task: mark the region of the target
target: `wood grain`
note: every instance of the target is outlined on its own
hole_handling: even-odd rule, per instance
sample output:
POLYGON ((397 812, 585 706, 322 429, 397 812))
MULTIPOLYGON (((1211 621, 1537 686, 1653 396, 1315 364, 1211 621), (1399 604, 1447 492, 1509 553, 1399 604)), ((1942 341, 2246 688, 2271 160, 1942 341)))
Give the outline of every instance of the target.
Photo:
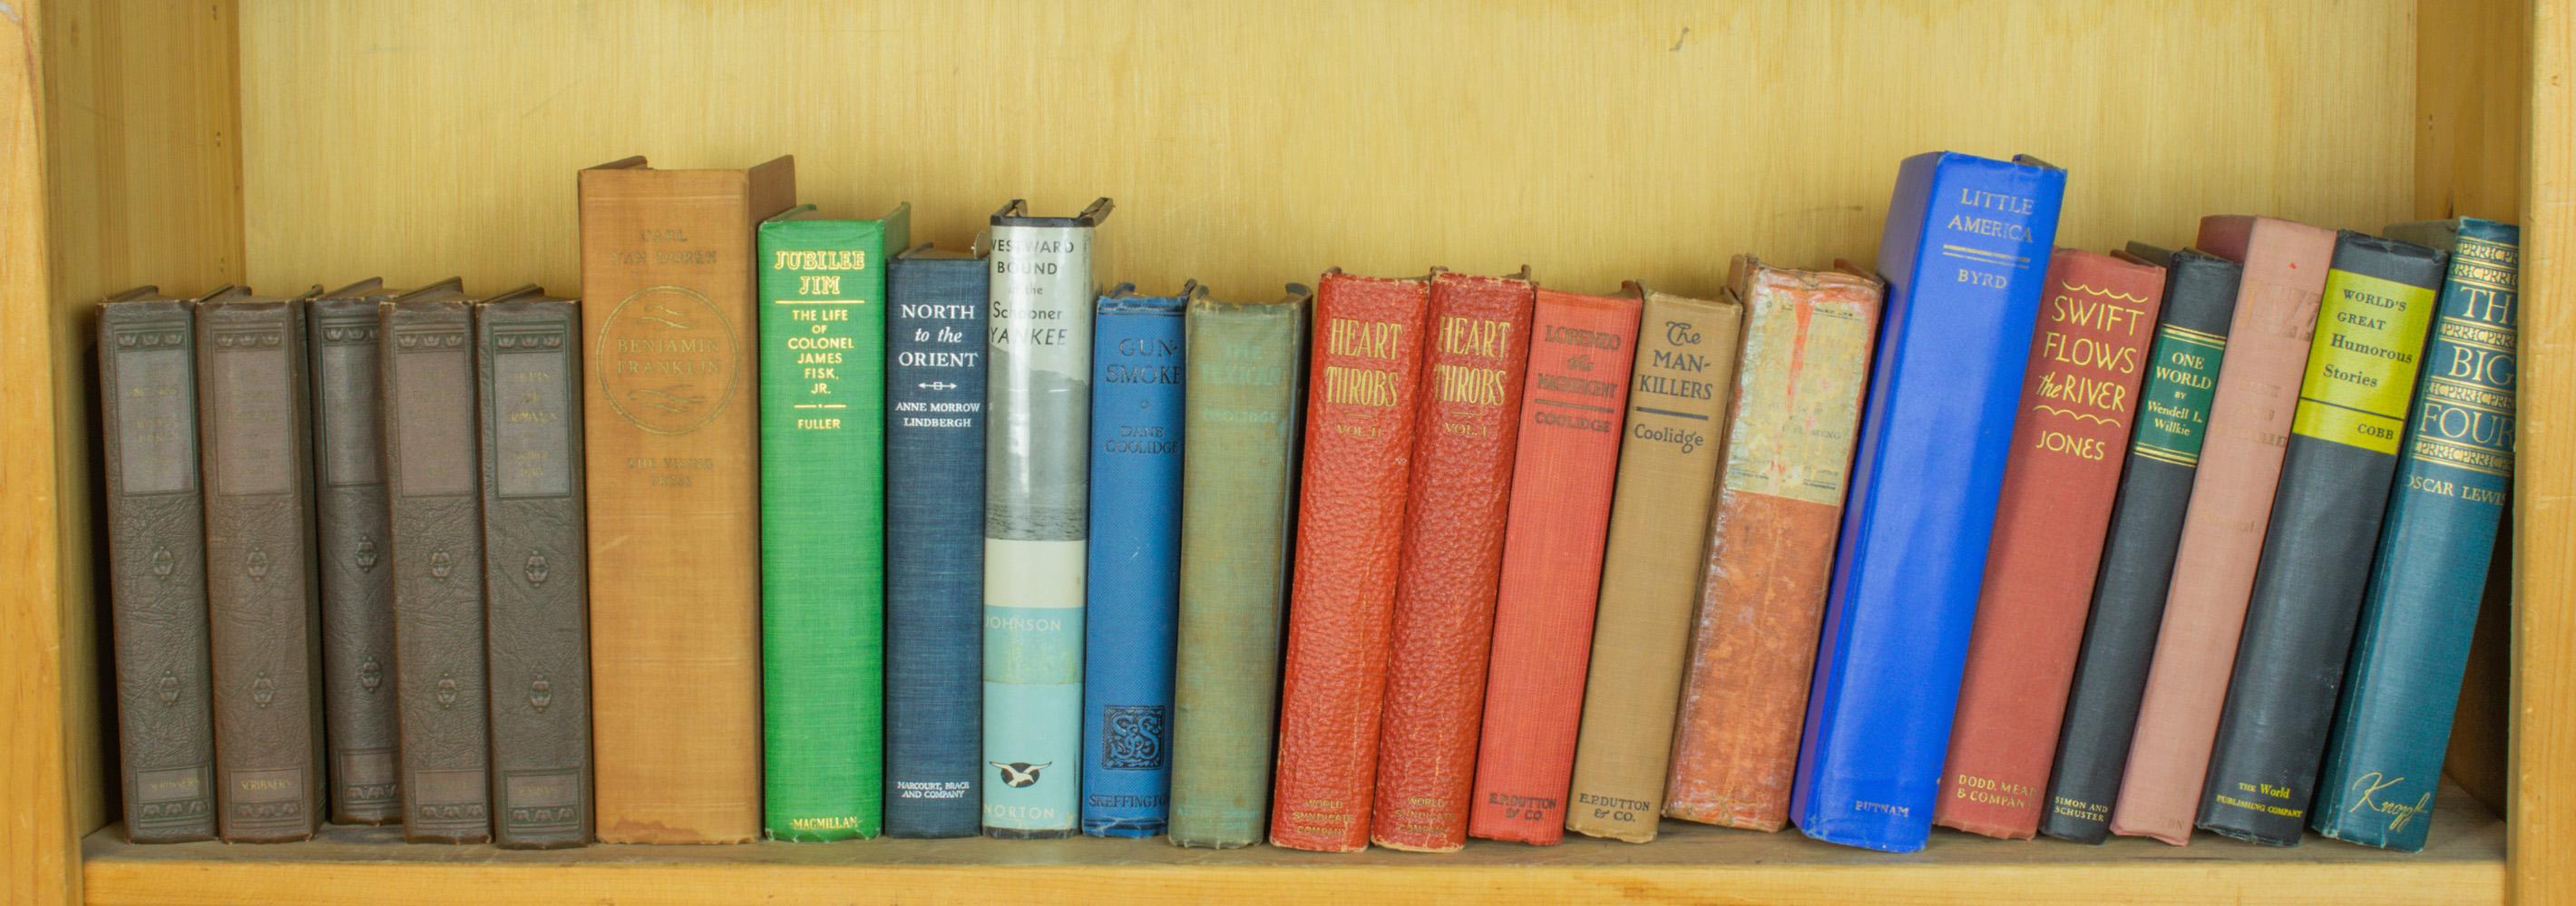
POLYGON ((2516 490, 2514 675, 2511 840, 2512 901, 2520 906, 2576 903, 2576 596, 2576 434, 2576 319, 2569 300, 2576 291, 2576 93, 2568 83, 2576 55, 2576 5, 2563 0, 2534 0, 2530 20, 2529 135, 2522 222, 2521 348, 2516 490))

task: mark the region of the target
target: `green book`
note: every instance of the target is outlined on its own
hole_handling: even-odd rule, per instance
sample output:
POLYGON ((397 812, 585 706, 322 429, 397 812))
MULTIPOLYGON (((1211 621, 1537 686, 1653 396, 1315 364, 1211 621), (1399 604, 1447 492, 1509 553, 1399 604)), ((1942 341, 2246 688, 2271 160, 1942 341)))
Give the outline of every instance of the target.
POLYGON ((908 245, 909 204, 878 220, 819 220, 809 204, 762 222, 758 230, 760 426, 765 829, 773 840, 820 841, 875 837, 882 820, 882 593, 885 282, 887 255, 908 245))
POLYGON ((1178 846, 1240 847, 1264 839, 1281 658, 1280 642, 1288 589, 1304 352, 1310 293, 1293 284, 1286 299, 1271 303, 1229 303, 1194 297, 1186 312, 1188 355, 1184 396, 1183 533, 1180 551, 1173 773, 1168 836, 1178 846))

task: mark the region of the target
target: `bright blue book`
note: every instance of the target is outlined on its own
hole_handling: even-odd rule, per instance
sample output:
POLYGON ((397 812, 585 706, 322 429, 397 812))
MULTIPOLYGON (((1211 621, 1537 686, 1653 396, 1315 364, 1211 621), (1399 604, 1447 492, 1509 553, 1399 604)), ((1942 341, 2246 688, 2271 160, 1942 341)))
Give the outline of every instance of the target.
POLYGON ((1791 814, 1800 831, 1819 840, 1896 852, 1918 851, 1928 835, 2064 187, 2065 173, 2026 157, 2007 162, 1945 152, 1911 156, 1901 166, 1880 247, 1878 269, 1888 282, 1885 315, 1857 446, 1792 793, 1791 814))
POLYGON ((2312 822, 2317 831, 2335 839, 2409 851, 2423 849, 2477 616, 2507 504, 2514 458, 2519 232, 2515 225, 2466 218, 2392 226, 2387 236, 2453 252, 2421 373, 2336 721, 2318 782, 2312 822))
POLYGON ((1098 300, 1094 325, 1090 535, 1088 552, 1083 721, 1082 831, 1093 836, 1147 837, 1163 834, 1167 822, 1174 681, 1183 454, 1185 307, 1198 288, 1192 283, 1177 297, 1140 297, 1125 285, 1098 300))
POLYGON ((884 833, 894 837, 970 837, 980 833, 983 584, 987 273, 985 260, 922 246, 893 259, 887 276, 884 587, 884 833))

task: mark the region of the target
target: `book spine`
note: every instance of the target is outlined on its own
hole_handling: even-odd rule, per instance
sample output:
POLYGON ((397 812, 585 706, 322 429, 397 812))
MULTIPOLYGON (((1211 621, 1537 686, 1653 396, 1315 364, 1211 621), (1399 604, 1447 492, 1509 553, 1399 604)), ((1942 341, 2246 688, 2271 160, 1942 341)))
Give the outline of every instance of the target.
POLYGON ((1189 528, 1179 539, 1177 665, 1173 740, 1169 837, 1177 845, 1233 848, 1260 842, 1265 829, 1278 699, 1281 637, 1288 589, 1288 549, 1294 513, 1301 376, 1307 307, 1304 299, 1282 304, 1237 304, 1200 300, 1190 303, 1187 319, 1186 449, 1182 482, 1182 523, 1189 528))
POLYGON ((462 302, 388 302, 381 308, 379 359, 382 371, 385 461, 391 523, 398 703, 400 711, 404 839, 409 842, 475 843, 490 839, 489 713, 476 407, 476 379, 469 306, 462 302))
POLYGON ((1404 539, 1392 621, 1371 828, 1372 843, 1402 850, 1448 852, 1464 846, 1496 598, 1530 338, 1534 291, 1527 281, 1441 273, 1431 282, 1429 331, 1406 504, 1404 539))
POLYGON ((1305 443, 1301 468, 1293 585, 1283 676, 1270 841, 1285 848, 1341 852, 1367 848, 1394 598, 1415 427, 1416 397, 1421 381, 1429 286, 1421 281, 1373 279, 1327 273, 1318 285, 1305 443))
POLYGON ((1093 836, 1147 837, 1164 833, 1168 812, 1184 434, 1185 298, 1101 298, 1094 330, 1095 396, 1090 425, 1090 533, 1087 568, 1082 767, 1082 831, 1093 836))
POLYGON ((2038 339, 2034 342, 1975 618, 1934 823, 2006 840, 2035 837, 2065 704, 2112 510, 2125 446, 2138 411, 2137 395, 2162 301, 2164 269, 2069 248, 2053 253, 2038 339))
POLYGON ((1645 294, 1607 534, 1565 825, 1579 833, 1640 843, 1652 840, 1657 830, 1693 612, 1697 602, 1703 541, 1725 439, 1744 307, 1732 301, 1703 301, 1650 291, 1645 294))
POLYGON ((2039 832, 2055 837, 2094 844, 2107 838, 2112 807, 2129 750, 2189 496, 2210 417, 2212 401, 2242 270, 2236 263, 2200 252, 2176 252, 2168 274, 2165 304, 2149 360, 2152 366, 2139 393, 2142 414, 2136 421, 2073 678, 2039 832))
POLYGON ((1749 271, 1743 293, 1746 323, 1715 502, 1705 523, 1704 546, 1694 547, 1696 622, 1685 622, 1675 637, 1688 666, 1678 690, 1664 816, 1768 832, 1785 826, 1814 661, 1882 301, 1878 285, 1858 278, 1827 282, 1767 268, 1749 271))
POLYGON ((2334 232, 2286 221, 2246 217, 2211 217, 2203 220, 2196 247, 2242 264, 2243 276, 2211 405, 2210 423, 2176 550, 2168 594, 2110 824, 2113 834, 2150 836, 2178 846, 2187 842, 2198 803, 2270 508, 2334 241, 2334 232))
POLYGON ((288 303, 246 302, 205 305, 198 316, 201 465, 206 484, 205 521, 218 827, 226 842, 280 842, 311 838, 322 819, 321 709, 316 687, 318 602, 314 586, 312 510, 303 326, 296 307, 288 303))
POLYGON ((589 519, 595 814, 597 838, 604 843, 728 843, 754 840, 761 826, 757 399, 750 342, 757 329, 753 232, 760 218, 789 206, 793 175, 767 166, 753 171, 585 169, 580 178, 584 313, 586 495, 589 519))
POLYGON ((761 535, 764 825, 772 840, 819 841, 874 837, 881 823, 884 372, 886 225, 878 221, 783 219, 759 227, 760 495, 761 535))
POLYGON ((141 844, 213 839, 216 835, 214 726, 210 700, 205 503, 199 472, 197 367, 192 305, 183 300, 107 304, 100 312, 97 341, 107 520, 107 556, 123 810, 127 839, 141 844))
POLYGON ((588 667, 587 572, 583 488, 578 305, 565 299, 482 304, 476 311, 480 469, 485 561, 494 842, 502 848, 553 848, 585 845, 592 835, 591 690, 588 667))
POLYGON ((2341 705, 2317 788, 2314 827, 2331 838, 2409 851, 2423 849, 2478 610, 2513 474, 2519 229, 2508 224, 2466 219, 2460 223, 2401 458, 2341 705))
POLYGON ((2446 253, 2396 241, 2346 232, 2338 241, 2271 519, 2211 760, 2198 824, 2227 836, 2284 846, 2297 844, 2303 830, 2389 498, 2425 341, 2443 279, 2446 253))
POLYGON ((2002 476, 2065 179, 2063 171, 1950 154, 1911 157, 1899 177, 1877 269, 1890 280, 1884 332, 1861 429, 1792 794, 1792 813, 1802 833, 1827 841, 1894 851, 1918 850, 1928 831, 2002 476))
POLYGON ((1640 304, 1636 299, 1581 296, 1544 289, 1537 291, 1509 508, 1467 830, 1473 836, 1551 846, 1562 839, 1611 505, 1630 372, 1636 352, 1640 304))
POLYGON ((901 259, 888 270, 890 313, 887 364, 885 580, 885 830, 891 837, 974 837, 980 829, 983 517, 984 513, 986 264, 978 259, 901 259))
POLYGON ((377 300, 371 297, 311 301, 307 321, 314 408, 318 580, 321 604, 322 674, 332 823, 387 824, 403 819, 398 774, 399 737, 394 682, 396 664, 390 558, 391 526, 385 483, 377 300))
POLYGON ((982 824, 986 835, 1016 838, 1062 837, 1075 832, 1079 808, 1088 472, 1093 228, 1010 224, 997 217, 992 232, 988 402, 993 434, 986 448, 985 497, 983 758, 993 770, 983 787, 982 824))

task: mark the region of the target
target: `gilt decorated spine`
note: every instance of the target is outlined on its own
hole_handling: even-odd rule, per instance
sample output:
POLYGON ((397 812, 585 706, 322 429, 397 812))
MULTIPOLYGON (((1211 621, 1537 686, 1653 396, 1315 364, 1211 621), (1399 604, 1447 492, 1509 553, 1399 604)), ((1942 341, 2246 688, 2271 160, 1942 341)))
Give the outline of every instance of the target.
POLYGON ((307 316, 314 406, 318 586, 321 599, 322 675, 332 822, 354 824, 387 824, 403 818, 397 767, 399 748, 390 512, 385 479, 379 355, 379 305, 399 294, 368 286, 310 301, 307 316))
POLYGON ((382 370, 385 467, 393 531, 392 560, 405 841, 474 844, 490 837, 489 713, 476 405, 477 388, 469 302, 391 301, 381 305, 378 359, 382 370))

